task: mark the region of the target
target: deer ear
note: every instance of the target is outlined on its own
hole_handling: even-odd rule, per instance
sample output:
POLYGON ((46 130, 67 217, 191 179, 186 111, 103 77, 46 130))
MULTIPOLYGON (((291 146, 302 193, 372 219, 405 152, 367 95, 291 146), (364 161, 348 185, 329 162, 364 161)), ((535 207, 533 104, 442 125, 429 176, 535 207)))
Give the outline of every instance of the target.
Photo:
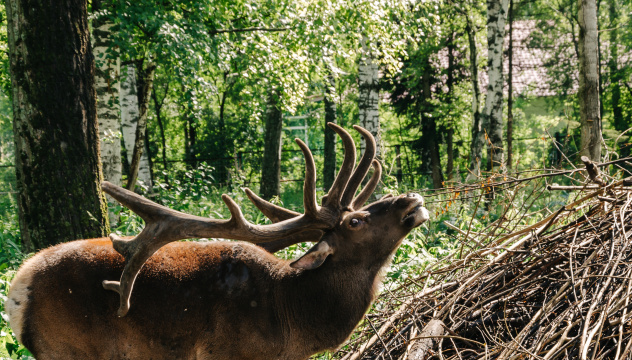
POLYGON ((300 258, 290 264, 291 268, 310 270, 317 268, 322 265, 328 256, 334 252, 332 247, 328 243, 324 241, 320 241, 314 246, 305 254, 300 258))

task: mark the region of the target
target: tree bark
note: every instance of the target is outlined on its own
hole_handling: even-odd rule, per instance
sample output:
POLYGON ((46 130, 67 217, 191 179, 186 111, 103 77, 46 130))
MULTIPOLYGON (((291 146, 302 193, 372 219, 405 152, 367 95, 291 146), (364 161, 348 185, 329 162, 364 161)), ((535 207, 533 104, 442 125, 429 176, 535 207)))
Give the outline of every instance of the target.
POLYGON ((267 200, 280 194, 280 181, 281 141, 283 120, 279 97, 280 95, 278 91, 272 91, 269 95, 265 121, 264 155, 262 165, 262 173, 260 191, 261 197, 267 200))
MULTIPOLYGON (((597 38, 598 60, 598 83, 599 87, 598 88, 599 98, 603 99, 603 82, 602 61, 602 53, 600 43, 601 45, 601 33, 600 24, 597 20, 597 38)), ((599 111, 599 118, 603 119, 604 110, 604 106, 603 101, 600 101, 599 111)), ((597 0, 596 5, 596 9, 598 15, 600 11, 601 0, 597 0)))
POLYGON ((471 136, 469 173, 465 181, 473 181, 478 179, 481 174, 480 172, 482 160, 482 151, 484 143, 484 133, 481 121, 480 106, 480 93, 477 56, 476 33, 471 19, 467 16, 466 29, 468 38, 470 58, 470 68, 472 88, 472 121, 471 136))
POLYGON ((139 177, 151 190, 151 175, 149 167, 149 163, 147 158, 148 154, 145 154, 146 165, 142 167, 143 171, 141 172, 142 155, 144 151, 146 136, 147 113, 156 66, 153 62, 149 62, 146 67, 142 67, 144 62, 140 62, 137 66, 136 70, 139 74, 137 86, 136 87, 138 103, 138 119, 136 124, 135 139, 132 156, 130 162, 130 171, 127 184, 127 189, 133 190, 139 177))
POLYGON ((8 0, 6 4, 10 67, 13 103, 13 124, 16 155, 16 170, 18 190, 18 209, 23 249, 29 252, 68 240, 103 236, 109 231, 106 201, 99 188, 102 177, 99 156, 99 140, 94 82, 94 63, 87 17, 87 3, 82 0, 62 0, 56 1, 8 0))
MULTIPOLYGON (((162 118, 162 108, 168 92, 169 83, 167 81, 164 91, 165 95, 159 101, 157 94, 154 83, 154 89, 152 92, 151 97, 153 101, 157 121, 159 128, 161 140, 161 150, 162 156, 163 170, 168 173, 168 167, 166 151, 166 139, 163 119, 162 118)), ((167 175, 165 178, 165 182, 169 185, 169 179, 167 175)))
POLYGON ((487 94, 482 116, 483 128, 487 129, 488 143, 488 170, 505 172, 505 164, 503 146, 503 57, 503 48, 505 28, 505 22, 507 14, 509 0, 487 0, 488 75, 489 83, 487 89, 487 94))
POLYGON ((430 77, 431 71, 431 66, 428 58, 426 62, 422 77, 423 87, 423 94, 422 94, 425 111, 422 111, 422 132, 423 134, 425 146, 426 146, 430 155, 430 162, 433 184, 433 188, 438 189, 443 187, 443 176, 441 167, 437 129, 435 118, 431 116, 424 116, 423 114, 429 112, 430 105, 430 101, 432 97, 431 90, 431 81, 430 77))
POLYGON ((400 186, 403 180, 403 172, 401 158, 401 145, 399 144, 395 145, 396 153, 396 176, 398 183, 400 186))
POLYGON ((613 118, 613 125, 616 130, 623 131, 627 129, 628 125, 624 118, 623 109, 621 102, 621 83, 622 77, 619 68, 618 43, 618 28, 619 24, 618 19, 618 12, 615 0, 609 0, 609 5, 610 29, 609 33, 610 37, 610 59, 608 63, 611 87, 611 95, 613 118))
MULTIPOLYGON (((453 104, 455 79, 454 75, 456 59, 454 53, 456 49, 454 41, 455 39, 455 33, 453 28, 447 43, 448 57, 447 81, 446 82, 448 90, 447 97, 448 105, 453 104)), ((448 180, 452 179, 454 175, 454 122, 451 120, 447 127, 446 133, 447 159, 446 176, 448 180)))
MULTIPOLYGON (((366 44, 366 37, 362 43, 362 51, 358 69, 359 91, 358 98, 359 124, 371 133, 374 137, 377 144, 376 153, 376 157, 381 157, 381 151, 380 123, 379 116, 379 91, 378 66, 375 62, 366 44)), ((360 147, 365 148, 363 139, 360 147)))
POLYGON ((454 175, 454 130, 451 126, 447 131, 446 136, 447 165, 446 166, 446 176, 448 180, 453 179, 454 175))
POLYGON ((429 354, 439 343, 441 335, 442 337, 446 332, 443 322, 437 319, 431 319, 418 335, 418 339, 413 342, 410 352, 406 360, 423 360, 429 358, 429 354))
MULTIPOLYGON (((120 83, 118 77, 120 70, 119 57, 113 58, 108 52, 112 53, 111 29, 113 23, 98 16, 93 23, 93 36, 94 44, 93 51, 95 58, 95 87, 97 95, 97 114, 99 130, 101 158, 104 179, 117 185, 121 185, 122 172, 120 130, 120 108, 118 100, 120 93, 120 83)), ((93 0, 92 5, 93 14, 102 10, 101 0, 93 0)), ((114 201, 108 197, 109 203, 114 201)))
MULTIPOLYGON (((97 113, 100 143, 101 162, 104 180, 120 186, 122 182, 121 138, 120 105, 119 107, 120 87, 119 75, 120 71, 120 60, 111 40, 111 28, 114 24, 110 21, 102 17, 97 17, 93 22, 93 53, 95 57, 95 87, 97 95, 97 113)), ((101 0, 92 0, 92 11, 95 15, 102 10, 101 0)), ((109 211, 109 218, 110 224, 118 223, 119 217, 113 211, 109 211)), ((108 204, 117 204, 113 198, 106 194, 108 204)))
POLYGON ((601 128, 599 86, 598 59, 597 12, 596 4, 595 0, 579 0, 578 18, 579 22, 579 88, 578 92, 580 109, 581 138, 580 143, 580 155, 585 156, 594 161, 599 161, 601 156, 601 128))
POLYGON ((507 121, 507 131, 506 135, 507 145, 507 166, 508 170, 512 170, 513 134, 513 14, 514 1, 510 0, 509 11, 509 33, 508 56, 508 99, 507 103, 508 107, 507 114, 508 114, 507 121))
MULTIPOLYGON (((224 71, 224 84, 231 84, 221 93, 220 100, 218 133, 223 135, 219 137, 219 146, 226 154, 222 156, 230 156, 232 149, 228 147, 226 136, 223 136, 226 132, 225 110, 228 94, 234 83, 234 82, 229 83, 228 80, 229 71, 224 71)), ((217 174, 215 177, 219 183, 226 183, 230 184, 229 178, 230 172, 230 164, 222 162, 221 169, 216 169, 217 174)))
POLYGON ((185 135, 186 149, 185 158, 187 165, 194 169, 197 168, 196 153, 196 145, 197 136, 195 120, 195 116, 193 113, 193 108, 188 104, 185 108, 185 125, 185 135))
POLYGON ((335 179, 336 161, 336 141, 335 132, 326 125, 329 122, 336 123, 336 104, 334 100, 335 94, 335 80, 330 72, 326 79, 326 88, 324 102, 325 117, 324 136, 324 160, 323 169, 324 191, 327 192, 331 187, 335 179))
MULTIPOLYGON (((133 65, 126 65, 124 71, 126 76, 122 77, 121 88, 121 129, 123 137, 123 141, 126 151, 126 159, 127 163, 126 167, 128 175, 128 184, 131 171, 131 166, 133 155, 133 151, 136 141, 136 132, 139 116, 138 90, 137 83, 136 67, 133 65)), ((150 185, 149 166, 147 157, 147 153, 142 152, 140 164, 138 171, 138 177, 146 184, 150 185)))

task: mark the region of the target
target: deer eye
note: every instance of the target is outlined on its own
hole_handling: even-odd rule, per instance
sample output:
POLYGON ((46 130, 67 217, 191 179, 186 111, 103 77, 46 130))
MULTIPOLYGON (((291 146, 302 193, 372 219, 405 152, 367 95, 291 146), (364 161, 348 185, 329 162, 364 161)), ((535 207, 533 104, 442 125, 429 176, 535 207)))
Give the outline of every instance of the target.
POLYGON ((349 224, 350 224, 351 227, 356 227, 360 225, 363 221, 357 218, 352 218, 354 219, 351 219, 349 224))

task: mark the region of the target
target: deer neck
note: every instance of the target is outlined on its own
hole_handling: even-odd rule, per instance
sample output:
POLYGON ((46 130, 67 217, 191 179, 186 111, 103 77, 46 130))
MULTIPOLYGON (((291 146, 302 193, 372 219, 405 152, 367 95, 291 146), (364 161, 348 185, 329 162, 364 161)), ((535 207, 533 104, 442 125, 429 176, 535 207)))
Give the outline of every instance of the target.
POLYGON ((286 315, 289 329, 294 332, 303 340, 307 337, 315 344, 318 351, 332 348, 343 342, 351 333, 368 309, 376 295, 377 288, 376 284, 380 283, 381 268, 370 269, 360 263, 354 264, 338 263, 329 260, 318 269, 299 272, 292 280, 293 284, 292 291, 288 296, 291 304, 286 315))

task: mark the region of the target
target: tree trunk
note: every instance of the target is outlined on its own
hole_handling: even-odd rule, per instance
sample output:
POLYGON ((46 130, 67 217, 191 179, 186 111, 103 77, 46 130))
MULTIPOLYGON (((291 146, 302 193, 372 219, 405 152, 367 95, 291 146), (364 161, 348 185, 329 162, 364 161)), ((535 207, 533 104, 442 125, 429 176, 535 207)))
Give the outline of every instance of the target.
POLYGON ((489 81, 484 109, 482 116, 483 128, 487 130, 488 140, 488 169, 491 171, 498 171, 503 172, 505 168, 503 145, 503 72, 503 49, 505 25, 509 0, 487 0, 488 58, 488 77, 489 81))
MULTIPOLYGON (((169 83, 167 82, 165 86, 165 94, 162 99, 163 100, 158 100, 156 89, 153 90, 151 96, 152 100, 153 100, 156 118, 159 128, 161 140, 161 150, 162 156, 163 170, 168 174, 168 167, 166 151, 166 139, 163 119, 162 118, 162 113, 161 113, 168 90, 169 83)), ((167 175, 165 178, 165 182, 169 185, 169 179, 167 175)))
POLYGON ((138 102, 136 82, 136 71, 134 65, 126 65, 123 69, 123 73, 121 77, 121 91, 120 96, 121 118, 121 128, 123 143, 126 154, 125 162, 126 161, 125 167, 129 177, 129 167, 131 163, 133 148, 135 141, 136 127, 138 120, 138 102))
POLYGON ((272 91, 269 95, 265 121, 264 155, 262 165, 262 171, 260 191, 261 197, 268 200, 275 196, 280 195, 280 178, 281 144, 283 119, 280 104, 279 91, 272 91))
POLYGON ((335 132, 326 125, 329 122, 336 123, 336 103, 334 102, 335 90, 335 80, 330 72, 326 79, 326 88, 324 102, 325 117, 324 136, 324 160, 323 169, 324 191, 327 192, 330 188, 335 180, 336 160, 336 141, 335 132))
POLYGON ((595 0, 579 0, 579 6, 578 14, 579 26, 579 87, 578 94, 579 98, 581 126, 580 155, 589 157, 592 161, 599 161, 601 156, 601 126, 599 90, 598 57, 597 20, 597 12, 595 0))
MULTIPOLYGON (((120 107, 118 101, 120 90, 120 84, 118 80, 120 69, 118 56, 114 60, 107 53, 113 45, 111 41, 111 31, 112 23, 101 18, 96 18, 93 23, 93 36, 94 44, 93 51, 95 58, 95 87, 97 95, 97 114, 99 130, 101 158, 104 179, 110 182, 120 186, 122 173, 120 130, 120 107)), ((102 9, 100 0, 93 0, 92 11, 96 13, 102 9)), ((113 200, 108 197, 109 202, 113 202, 113 200)))
POLYGON ((423 100, 426 111, 422 111, 422 130, 425 145, 427 148, 430 155, 430 165, 432 174, 433 188, 438 189, 443 187, 443 178, 440 160, 439 146, 436 122, 434 117, 423 115, 429 111, 431 97, 431 81, 430 77, 431 73, 431 66, 428 58, 422 75, 423 89, 423 100))
MULTIPOLYGON (((601 34, 600 24, 597 20, 597 38, 598 60, 598 83, 599 87, 598 88, 599 98, 603 100, 603 81, 602 62, 601 39, 601 34)), ((603 101, 600 101, 599 112, 599 118, 603 119, 604 110, 604 106, 603 101)), ((601 0, 597 0, 596 7, 597 15, 600 11, 601 0)))
POLYGON ((509 33, 508 56, 508 98, 507 105, 508 103, 507 131, 506 135, 507 143, 507 166, 508 170, 512 170, 512 156, 513 146, 512 142, 513 138, 513 14, 514 1, 510 0, 509 13, 509 33))
POLYGON ((403 172, 401 158, 401 145, 397 144, 399 145, 395 145, 396 153, 396 167, 397 171, 396 172, 396 176, 398 183, 398 185, 401 185, 403 180, 403 172))
POLYGON ((477 180, 480 176, 480 172, 482 160, 482 151, 484 143, 484 133, 481 121, 480 106, 480 93, 478 71, 476 36, 476 32, 471 20, 468 16, 466 26, 466 30, 468 38, 470 58, 470 67, 472 87, 472 120, 470 152, 470 159, 469 172, 466 181, 472 181, 477 180))
POLYGON ((622 77, 619 69, 618 44, 618 28, 619 24, 618 19, 618 12, 615 0, 609 0, 610 32, 610 59, 608 64, 610 77, 611 89, 611 95, 613 118, 613 125, 616 130, 623 131, 627 129, 628 125, 623 116, 623 108, 621 102, 621 83, 622 77))
MULTIPOLYGON (((228 157, 232 151, 228 146, 227 141, 227 136, 224 136, 226 133, 225 110, 226 102, 228 96, 228 92, 232 86, 231 85, 223 91, 220 98, 219 120, 218 129, 218 133, 220 134, 219 141, 219 145, 221 149, 225 152, 223 157, 228 157)), ((219 172, 215 179, 220 183, 225 183, 230 184, 229 178, 230 170, 230 166, 228 162, 222 162, 221 169, 216 169, 220 171, 219 172)), ((225 70, 224 75, 224 82, 226 85, 229 73, 229 72, 225 70)))
MULTIPOLYGON (((138 106, 138 115, 136 125, 133 149, 130 162, 130 172, 128 177, 127 188, 131 190, 135 189, 136 182, 140 178, 151 190, 151 175, 149 167, 148 154, 145 154, 144 161, 142 156, 144 152, 146 133, 147 113, 156 66, 152 61, 144 69, 142 61, 135 70, 139 73, 138 82, 136 86, 138 106)), ((128 76, 132 78, 128 67, 128 76)), ((129 147, 128 149, 128 159, 129 157, 129 147)))
POLYGON ((196 154, 195 153, 196 148, 195 146, 197 137, 195 120, 195 116, 192 108, 188 106, 185 115, 186 120, 185 123, 185 129, 186 127, 185 135, 187 136, 185 140, 187 144, 186 149, 189 151, 184 155, 188 165, 193 169, 197 168, 196 154))
MULTIPOLYGON (((122 77, 121 88, 121 127, 123 138, 123 143, 126 150, 126 156, 128 175, 128 184, 131 172, 131 166, 133 155, 133 151, 136 140, 136 130, 139 116, 138 91, 136 77, 136 69, 134 65, 126 65, 124 71, 126 76, 122 77)), ((140 167, 138 170, 138 176, 145 184, 149 184, 150 179, 148 170, 149 166, 146 152, 141 155, 140 167)))
POLYGON ((87 16, 87 2, 80 0, 40 1, 20 0, 8 0, 6 4, 9 52, 13 105, 16 170, 18 189, 18 209, 23 248, 29 252, 68 240, 103 236, 109 231, 105 198, 99 189, 102 176, 99 158, 99 138, 96 114, 96 94, 94 86, 94 60, 91 47, 87 16))
MULTIPOLYGON (((122 184, 121 135, 120 108, 119 104, 120 88, 119 76, 120 72, 120 63, 118 54, 113 58, 113 44, 111 40, 111 29, 113 23, 105 19, 97 17, 93 22, 93 53, 95 57, 95 87, 97 95, 97 113, 100 143, 101 162, 104 179, 119 186, 122 184)), ((101 0, 92 0, 92 12, 95 14, 102 10, 101 0)), ((109 218, 110 224, 118 223, 119 218, 113 211, 109 211, 109 218)), ((118 204, 113 198, 106 194, 107 204, 118 204)))
POLYGON ((446 133, 447 157, 446 175, 448 180, 451 180, 454 176, 454 128, 449 128, 446 133))
MULTIPOLYGON (((454 94, 454 90, 455 80, 454 75, 456 59, 454 53, 456 49, 454 41, 455 39, 455 33, 453 29, 447 44, 448 56, 448 60, 447 79, 446 83, 448 88, 447 99, 448 105, 453 104, 454 94)), ((454 139, 454 123, 451 119, 447 127, 446 133, 447 157, 447 162, 446 175, 448 180, 452 179, 454 175, 454 139)))
MULTIPOLYGON (((379 93, 378 66, 374 61, 373 57, 365 43, 367 39, 365 38, 363 42, 361 57, 359 63, 358 75, 359 85, 358 103, 359 117, 359 124, 371 133, 375 138, 377 144, 376 153, 376 157, 381 157, 381 151, 380 123, 379 118, 379 93)), ((360 147, 365 148, 363 139, 360 147)))

